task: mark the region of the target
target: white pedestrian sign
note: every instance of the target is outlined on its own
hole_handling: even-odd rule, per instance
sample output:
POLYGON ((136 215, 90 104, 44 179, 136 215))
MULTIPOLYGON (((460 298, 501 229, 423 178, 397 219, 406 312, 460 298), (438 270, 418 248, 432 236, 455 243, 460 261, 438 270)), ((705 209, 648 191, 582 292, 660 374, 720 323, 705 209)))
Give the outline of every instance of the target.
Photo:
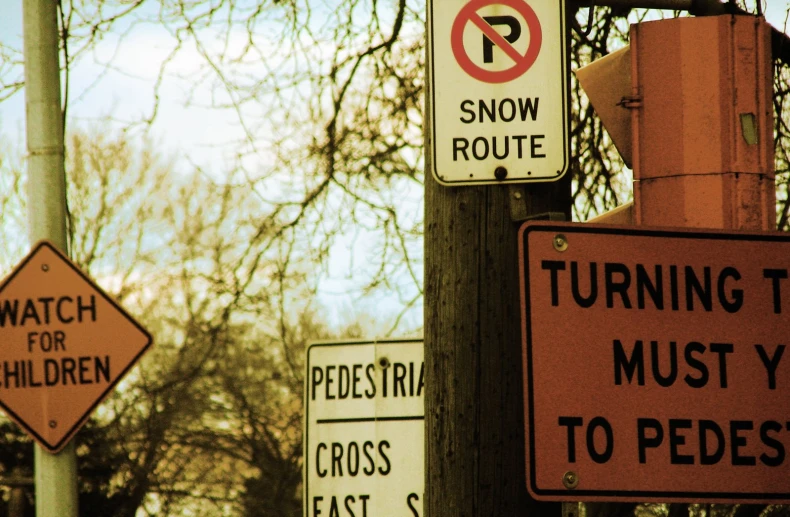
POLYGON ((386 341, 315 343, 308 348, 305 379, 304 492, 304 517, 371 517, 393 515, 416 517, 423 515, 424 468, 424 397, 425 385, 422 340, 400 341, 386 341))

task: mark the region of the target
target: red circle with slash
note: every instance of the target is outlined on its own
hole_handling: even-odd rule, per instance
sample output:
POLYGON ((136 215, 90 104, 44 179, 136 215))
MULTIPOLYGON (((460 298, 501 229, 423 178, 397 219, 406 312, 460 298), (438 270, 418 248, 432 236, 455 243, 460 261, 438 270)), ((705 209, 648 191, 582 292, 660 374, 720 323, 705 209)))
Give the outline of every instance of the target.
POLYGON ((511 81, 523 75, 535 62, 539 54, 542 41, 542 32, 539 20, 533 9, 524 0, 473 0, 465 5, 456 17, 452 27, 451 38, 452 49, 456 60, 463 70, 470 76, 481 81, 489 83, 503 83, 511 81), (530 38, 530 42, 525 54, 521 53, 478 14, 479 10, 484 7, 498 4, 512 8, 522 16, 526 22, 530 38), (466 25, 471 22, 479 28, 487 38, 503 51, 514 62, 513 66, 504 70, 488 70, 479 66, 471 60, 463 43, 463 36, 466 25))

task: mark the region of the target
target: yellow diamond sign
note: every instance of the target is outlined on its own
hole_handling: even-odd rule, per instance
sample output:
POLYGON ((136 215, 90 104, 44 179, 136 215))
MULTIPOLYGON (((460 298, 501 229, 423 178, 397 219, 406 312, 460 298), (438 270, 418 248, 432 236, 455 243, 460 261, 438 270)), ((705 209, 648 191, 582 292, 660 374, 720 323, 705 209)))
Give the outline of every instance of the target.
POLYGON ((42 240, 0 285, 0 407, 41 445, 52 453, 61 450, 85 422, 93 411, 152 344, 151 335, 51 243, 42 240))

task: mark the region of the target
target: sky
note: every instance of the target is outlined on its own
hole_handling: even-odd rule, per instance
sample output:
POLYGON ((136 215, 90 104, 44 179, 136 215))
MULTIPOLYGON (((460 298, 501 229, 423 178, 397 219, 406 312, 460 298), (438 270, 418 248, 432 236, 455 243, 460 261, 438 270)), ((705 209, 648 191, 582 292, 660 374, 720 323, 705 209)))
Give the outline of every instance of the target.
MULTIPOLYGON (((137 26, 125 36, 121 45, 117 35, 106 36, 87 57, 70 74, 67 123, 87 127, 96 126, 109 115, 120 126, 149 117, 153 109, 153 87, 162 64, 174 47, 174 38, 161 27, 143 24, 137 26), (123 64, 107 68, 103 63, 123 64)), ((184 77, 193 75, 205 61, 196 48, 186 47, 168 66, 168 74, 159 91, 161 99, 155 121, 147 133, 166 156, 174 156, 178 170, 188 174, 197 166, 210 175, 222 175, 236 159, 238 147, 235 143, 244 140, 245 134, 234 111, 212 109, 206 106, 216 97, 216 90, 211 90, 209 81, 196 83, 184 77)), ((392 296, 382 292, 360 298, 361 279, 349 271, 351 267, 360 272, 372 261, 369 255, 376 252, 358 244, 366 241, 366 234, 340 236, 331 250, 329 263, 321 272, 318 306, 334 326, 341 327, 361 320, 365 325, 388 330, 401 308, 401 303, 392 296), (369 321, 380 314, 381 322, 369 321)), ((24 95, 20 92, 0 105, 0 134, 22 146, 24 141, 24 95)), ((0 42, 22 48, 22 0, 15 0, 4 5, 0 17, 0 42)), ((422 325, 421 303, 401 321, 398 332, 413 335, 422 325)), ((231 54, 246 42, 246 30, 242 27, 237 35, 232 33, 227 46, 231 54)), ((254 152, 256 163, 245 163, 252 170, 266 166, 267 152, 254 152)), ((277 67, 278 57, 268 56, 268 65, 277 67)), ((256 114, 259 119, 267 118, 261 113, 256 114)), ((244 110, 256 109, 247 105, 244 110)))
MULTIPOLYGON (((143 26, 135 29, 122 45, 118 45, 117 36, 105 38, 97 47, 92 59, 84 59, 79 67, 71 72, 69 108, 69 123, 89 124, 108 116, 124 122, 142 119, 150 115, 153 108, 151 89, 159 71, 159 66, 173 47, 173 38, 159 27, 143 26), (123 63, 123 72, 103 67, 100 63, 123 63)), ((150 131, 159 146, 172 152, 186 172, 195 163, 210 173, 220 173, 226 163, 232 160, 235 149, 227 143, 243 139, 244 133, 234 112, 204 108, 212 93, 200 85, 193 91, 194 84, 177 76, 195 71, 202 59, 195 49, 179 52, 169 69, 171 74, 161 89, 161 101, 155 122, 150 131), (192 91, 193 100, 188 106, 182 102, 192 91)), ((365 251, 352 246, 353 236, 344 236, 332 250, 332 258, 322 280, 321 302, 338 325, 350 315, 370 316, 368 307, 375 306, 376 313, 396 311, 399 304, 383 296, 372 305, 368 299, 364 308, 357 311, 360 299, 347 293, 349 285, 354 283, 348 272, 348 263, 365 264, 365 251)), ((20 93, 0 105, 0 134, 14 141, 23 141, 24 115, 24 96, 20 93)), ((0 19, 0 42, 21 47, 22 25, 22 0, 4 2, 0 19)), ((766 16, 775 28, 786 26, 786 7, 783 1, 769 0, 765 7, 766 16)), ((402 328, 419 328, 422 323, 421 305, 410 312, 402 328)), ((243 44, 243 37, 235 41, 231 36, 230 48, 243 44)), ((266 153, 258 153, 256 158, 265 160, 266 153)))
MULTIPOLYGON (((125 73, 108 71, 97 64, 86 63, 72 74, 70 108, 72 116, 80 120, 96 119, 110 115, 122 120, 132 120, 150 115, 152 107, 150 87, 158 72, 158 66, 172 47, 172 38, 162 30, 148 29, 133 31, 131 40, 116 49, 114 38, 108 38, 99 45, 94 61, 122 62, 125 73), (100 76, 101 80, 97 82, 93 79, 100 76)), ((162 92, 164 100, 161 104, 154 129, 156 136, 171 148, 188 151, 188 158, 194 162, 204 164, 209 168, 217 168, 223 161, 223 143, 244 136, 233 114, 205 108, 196 103, 186 106, 182 102, 186 89, 191 85, 171 77, 162 92)), ((21 0, 4 2, 0 19, 0 42, 21 46, 22 27, 21 0)), ((18 93, 11 101, 0 103, 0 132, 14 134, 22 129, 24 114, 24 96, 18 93)), ((768 0, 764 9, 767 19, 774 27, 782 29, 787 25, 785 1, 768 0)), ((196 69, 201 59, 196 51, 180 52, 170 71, 188 73, 196 69)))
MULTIPOLYGON (((81 59, 81 64, 71 75, 69 109, 70 117, 78 121, 97 120, 110 115, 120 122, 137 120, 150 116, 153 106, 151 90, 159 70, 159 66, 173 47, 172 39, 164 31, 143 27, 131 32, 124 45, 118 45, 118 36, 105 38, 97 47, 91 59, 81 59), (123 63, 122 71, 109 70, 100 63, 123 63)), ((196 103, 186 107, 182 101, 188 83, 174 79, 165 83, 162 92, 164 100, 161 104, 153 131, 158 140, 170 148, 188 151, 187 159, 210 168, 219 166, 223 157, 220 144, 242 136, 232 114, 205 109, 196 103)), ((20 49, 22 44, 22 0, 5 3, 0 20, 0 42, 10 42, 20 49)), ((0 127, 5 132, 15 132, 21 128, 24 115, 24 97, 20 92, 9 102, 0 103, 0 127)), ((172 69, 171 73, 188 73, 196 69, 201 59, 197 52, 181 52, 172 69)))
POLYGON ((767 20, 776 28, 781 30, 787 34, 788 17, 787 19, 787 3, 775 0, 768 0, 767 4, 765 4, 764 11, 767 20))

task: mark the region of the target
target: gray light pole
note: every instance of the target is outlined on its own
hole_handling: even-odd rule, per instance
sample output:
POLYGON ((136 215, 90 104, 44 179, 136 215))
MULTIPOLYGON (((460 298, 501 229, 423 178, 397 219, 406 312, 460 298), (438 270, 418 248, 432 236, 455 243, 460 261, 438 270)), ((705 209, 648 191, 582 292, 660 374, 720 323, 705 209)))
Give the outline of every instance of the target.
MULTIPOLYGON (((29 237, 31 244, 46 238, 67 254, 66 211, 66 189, 64 159, 64 141, 60 95, 59 34, 57 19, 57 2, 53 0, 23 0, 23 7, 27 156, 29 237)), ((69 444, 59 453, 54 456, 35 444, 35 484, 37 517, 78 517, 76 452, 73 444, 69 444)))

